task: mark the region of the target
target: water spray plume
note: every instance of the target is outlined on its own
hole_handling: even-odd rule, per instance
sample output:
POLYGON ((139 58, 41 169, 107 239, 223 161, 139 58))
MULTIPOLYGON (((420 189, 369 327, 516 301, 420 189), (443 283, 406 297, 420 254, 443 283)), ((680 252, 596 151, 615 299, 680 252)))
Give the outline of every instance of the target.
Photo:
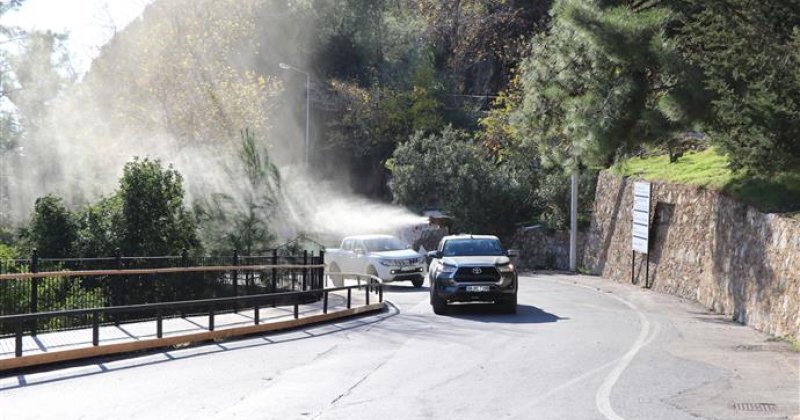
MULTIPOLYGON (((260 0, 236 1, 180 0, 151 4, 142 18, 118 34, 103 50, 84 79, 50 101, 43 117, 26 129, 25 155, 10 158, 7 178, 12 218, 21 226, 30 215, 35 198, 53 193, 61 196, 75 209, 114 192, 124 164, 137 156, 153 158, 172 165, 184 176, 187 193, 186 205, 225 195, 232 212, 256 209, 281 240, 303 233, 328 238, 363 233, 392 232, 427 223, 426 219, 402 208, 358 197, 333 181, 317 182, 306 169, 295 165, 303 159, 303 126, 294 114, 296 108, 281 102, 299 96, 285 88, 276 63, 293 52, 309 50, 310 36, 302 26, 287 19, 287 4, 260 0), (245 181, 248 175, 240 162, 240 132, 249 126, 260 147, 278 169, 280 184, 275 190, 277 204, 268 206, 254 205, 252 199, 265 191, 245 181)), ((298 65, 307 65, 300 58, 293 58, 298 65)))

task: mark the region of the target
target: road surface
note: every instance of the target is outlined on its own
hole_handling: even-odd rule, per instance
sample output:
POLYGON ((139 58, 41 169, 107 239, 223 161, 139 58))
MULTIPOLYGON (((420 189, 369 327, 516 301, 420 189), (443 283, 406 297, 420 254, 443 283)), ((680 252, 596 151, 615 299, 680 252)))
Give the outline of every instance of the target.
POLYGON ((385 313, 302 330, 104 361, 97 360, 58 369, 0 378, 0 419, 501 419, 687 419, 794 418, 800 411, 800 355, 787 344, 708 312, 698 305, 672 297, 592 277, 555 274, 522 276, 518 315, 504 315, 487 306, 456 307, 446 317, 432 314, 426 290, 401 285, 389 287, 385 296, 392 303, 385 313))

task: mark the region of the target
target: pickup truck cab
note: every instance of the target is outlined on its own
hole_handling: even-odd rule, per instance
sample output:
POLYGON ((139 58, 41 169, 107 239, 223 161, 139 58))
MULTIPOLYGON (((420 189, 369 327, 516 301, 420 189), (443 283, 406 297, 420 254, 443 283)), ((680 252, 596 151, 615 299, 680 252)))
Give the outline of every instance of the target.
POLYGON ((480 235, 455 235, 444 237, 440 242, 437 249, 428 254, 431 260, 428 272, 430 283, 430 300, 435 314, 443 314, 447 312, 449 302, 493 302, 509 313, 515 313, 517 304, 518 278, 517 272, 509 257, 516 256, 516 251, 505 251, 496 236, 480 235))
POLYGON ((424 280, 424 258, 398 238, 388 235, 361 235, 344 238, 340 248, 327 250, 325 256, 328 271, 333 282, 336 287, 342 286, 345 275, 339 275, 335 273, 344 273, 369 274, 380 278, 386 283, 402 281, 410 281, 417 288, 422 287, 424 280))

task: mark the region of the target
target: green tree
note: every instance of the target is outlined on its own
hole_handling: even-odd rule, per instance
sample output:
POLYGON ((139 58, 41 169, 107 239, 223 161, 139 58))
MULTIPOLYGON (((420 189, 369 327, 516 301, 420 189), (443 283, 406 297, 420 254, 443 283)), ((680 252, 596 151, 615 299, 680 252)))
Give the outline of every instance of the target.
POLYGON ((603 7, 581 1, 567 0, 554 7, 555 18, 548 33, 534 36, 530 52, 521 71, 524 99, 515 119, 518 131, 535 143, 547 166, 576 167, 583 165, 608 166, 617 155, 630 152, 643 143, 666 145, 704 118, 704 92, 695 68, 683 60, 671 41, 664 35, 674 16, 664 7, 637 7, 626 5, 603 7))
POLYGON ((122 231, 121 227, 125 225, 122 218, 122 202, 119 194, 114 194, 86 207, 79 215, 79 224, 77 252, 80 257, 98 257, 111 256, 120 248, 122 231))
POLYGON ((270 160, 266 149, 258 143, 253 132, 247 129, 241 133, 241 146, 239 156, 239 163, 244 169, 244 174, 231 174, 230 184, 234 186, 231 193, 213 195, 208 199, 198 199, 194 205, 204 240, 211 249, 222 252, 237 249, 249 255, 255 252, 263 252, 273 245, 276 237, 270 226, 277 209, 281 186, 281 179, 277 168, 270 160), (241 182, 242 176, 246 182, 241 182))
POLYGON ((679 18, 675 30, 675 38, 687 60, 703 69, 707 89, 714 94, 712 113, 709 126, 711 138, 728 154, 734 168, 747 168, 766 173, 800 167, 800 105, 797 100, 800 95, 800 34, 800 2, 796 0, 778 1, 736 0, 705 1, 697 0, 682 0, 678 5, 679 18))
POLYGON ((38 250, 40 256, 51 258, 64 258, 73 256, 74 247, 77 239, 78 225, 75 217, 70 210, 65 207, 61 198, 51 195, 36 199, 33 216, 27 234, 30 245, 38 250))
POLYGON ((74 94, 77 105, 73 102, 65 104, 73 110, 93 106, 86 111, 106 117, 94 128, 101 135, 112 135, 115 130, 153 136, 168 133, 182 144, 228 146, 236 147, 235 141, 231 144, 224 144, 236 137, 241 126, 249 126, 259 133, 266 132, 280 86, 265 72, 254 65, 263 49, 258 14, 273 3, 261 0, 178 0, 167 2, 155 2, 144 11, 142 19, 134 22, 111 40, 94 62, 81 87, 81 94, 93 100, 74 94))
POLYGON ((137 159, 125 165, 123 176, 120 181, 119 198, 121 202, 120 237, 120 248, 124 255, 146 256, 151 255, 177 255, 184 249, 192 249, 200 247, 197 237, 195 220, 183 205, 184 195, 182 176, 171 167, 164 168, 159 160, 146 159, 141 160, 137 159))

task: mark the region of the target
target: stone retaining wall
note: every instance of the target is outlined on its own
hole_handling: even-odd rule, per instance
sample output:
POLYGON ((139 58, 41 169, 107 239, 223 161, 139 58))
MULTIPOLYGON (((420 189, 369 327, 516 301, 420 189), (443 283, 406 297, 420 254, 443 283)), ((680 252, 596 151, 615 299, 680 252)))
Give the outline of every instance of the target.
MULTIPOLYGON (((562 232, 535 226, 521 229, 512 239, 510 248, 519 249, 519 256, 514 263, 523 270, 538 269, 569 270, 569 232, 562 232)), ((580 258, 583 254, 586 234, 579 231, 577 257, 580 266, 580 258)))
MULTIPOLYGON (((800 340, 800 221, 760 212, 721 193, 697 187, 662 183, 652 183, 649 278, 653 289, 698 301, 714 311, 728 315, 740 322, 777 336, 790 336, 800 340)), ((632 181, 603 172, 598 181, 594 214, 581 261, 584 267, 593 273, 620 282, 631 282, 631 231, 632 181)), ((638 255, 632 278, 639 284, 643 284, 645 275, 644 255, 638 255)))

